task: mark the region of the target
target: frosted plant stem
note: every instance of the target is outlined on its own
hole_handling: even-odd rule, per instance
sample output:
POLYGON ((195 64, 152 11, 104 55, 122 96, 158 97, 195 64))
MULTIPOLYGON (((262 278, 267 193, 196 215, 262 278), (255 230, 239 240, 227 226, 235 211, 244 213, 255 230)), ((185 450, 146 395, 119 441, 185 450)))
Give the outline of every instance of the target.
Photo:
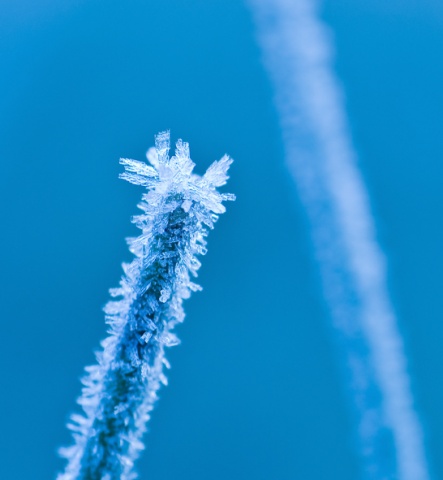
POLYGON ((161 383, 167 384, 162 367, 167 364, 163 347, 176 345, 179 341, 172 331, 175 325, 184 319, 182 303, 192 292, 201 288, 190 280, 201 266, 195 255, 206 253, 206 233, 225 209, 221 202, 234 199, 233 195, 219 193, 215 188, 226 184, 227 172, 232 160, 226 156, 211 165, 203 177, 192 173, 194 165, 190 158, 188 144, 178 140, 174 157, 169 158, 169 131, 156 136, 156 147, 147 153, 152 166, 135 160, 121 159, 126 171, 120 177, 147 190, 138 206, 144 212, 132 219, 141 232, 140 236, 128 240, 131 252, 136 256, 130 264, 123 264, 124 273, 119 288, 110 290, 111 296, 121 299, 107 303, 105 310, 110 335, 102 342, 102 349, 97 355, 97 365, 86 368, 87 374, 83 380, 84 388, 78 402, 83 407, 84 415, 73 415, 69 426, 73 433, 75 444, 70 447, 61 449, 61 453, 68 461, 65 471, 58 476, 58 480, 129 480, 137 478, 134 468, 134 462, 143 446, 141 440, 161 383))
POLYGON ((341 92, 331 66, 330 38, 326 29, 318 19, 314 0, 249 0, 255 19, 266 66, 273 81, 284 138, 287 164, 307 212, 326 297, 333 322, 338 332, 347 370, 349 385, 357 417, 357 435, 363 460, 362 477, 369 479, 425 480, 430 477, 425 454, 422 429, 414 406, 403 343, 388 293, 384 257, 377 242, 367 194, 362 178, 357 167, 346 119, 341 92))

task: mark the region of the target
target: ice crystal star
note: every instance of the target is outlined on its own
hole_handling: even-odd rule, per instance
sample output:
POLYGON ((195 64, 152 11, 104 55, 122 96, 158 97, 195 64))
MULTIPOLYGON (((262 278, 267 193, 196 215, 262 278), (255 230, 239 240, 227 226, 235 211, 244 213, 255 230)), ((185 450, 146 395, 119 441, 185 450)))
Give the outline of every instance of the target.
POLYGON ((110 290, 110 295, 118 298, 108 303, 104 309, 110 335, 101 343, 102 349, 97 354, 97 364, 86 368, 86 375, 82 381, 84 386, 78 402, 83 408, 84 415, 73 415, 68 426, 73 431, 74 443, 71 447, 61 449, 61 453, 68 461, 65 471, 58 476, 58 480, 131 480, 137 478, 133 465, 143 445, 141 440, 161 383, 166 384, 163 368, 169 366, 164 353, 165 347, 178 344, 179 340, 173 332, 174 326, 184 320, 182 301, 201 288, 190 280, 196 275, 200 265, 197 255, 206 253, 206 235, 225 208, 221 202, 235 199, 232 194, 219 193, 216 188, 225 184, 228 178, 227 171, 232 161, 227 155, 212 164, 202 177, 193 173, 194 164, 190 158, 188 144, 179 140, 176 145, 175 155, 169 158, 170 137, 167 131, 156 136, 155 148, 149 150, 147 156, 151 166, 137 160, 121 159, 126 171, 119 176, 134 184, 147 187, 139 206, 142 212, 131 219, 142 232, 138 237, 128 239, 129 248, 135 257, 131 263, 123 265, 124 274, 118 288, 110 290))

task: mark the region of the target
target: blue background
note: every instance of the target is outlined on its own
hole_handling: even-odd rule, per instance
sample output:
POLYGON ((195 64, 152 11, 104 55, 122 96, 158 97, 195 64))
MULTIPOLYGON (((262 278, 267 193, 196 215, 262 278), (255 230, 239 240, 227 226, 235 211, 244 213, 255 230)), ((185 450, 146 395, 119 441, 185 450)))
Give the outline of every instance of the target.
MULTIPOLYGON (((142 159, 156 132, 170 127, 173 137, 188 141, 199 172, 227 152, 235 158, 228 190, 239 196, 211 234, 199 281, 205 288, 188 302, 186 323, 178 329, 182 345, 170 350, 170 385, 163 389, 146 438, 147 448, 138 464, 142 479, 255 479, 260 480, 357 479, 358 467, 347 404, 330 327, 321 294, 303 211, 285 169, 282 143, 270 85, 255 40, 251 14, 240 0, 103 1, 2 0, 0 6, 0 122, 1 308, 0 341, 1 388, 0 415, 0 479, 39 480, 51 478, 63 467, 55 448, 71 441, 65 424, 80 390, 79 376, 106 332, 101 308, 108 298, 107 289, 118 284, 121 261, 130 259, 123 239, 135 232, 129 222, 142 191, 117 179, 120 156, 142 159)), ((443 124, 443 5, 436 0, 326 0, 321 15, 333 30, 336 46, 336 70, 344 89, 354 142, 375 212, 380 240, 390 260, 390 287, 408 352, 415 395, 424 423, 435 477, 443 479, 443 366, 442 224, 443 124)))

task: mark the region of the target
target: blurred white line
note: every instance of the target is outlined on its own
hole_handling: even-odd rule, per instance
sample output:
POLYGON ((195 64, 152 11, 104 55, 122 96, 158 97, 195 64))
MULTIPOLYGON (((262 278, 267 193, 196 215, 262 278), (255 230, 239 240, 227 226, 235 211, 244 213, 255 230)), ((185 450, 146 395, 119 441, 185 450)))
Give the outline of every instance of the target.
POLYGON ((325 294, 334 325, 338 330, 357 418, 360 453, 364 460, 363 477, 370 479, 426 480, 430 477, 425 456, 422 429, 414 407, 403 344, 387 289, 384 257, 377 242, 366 190, 357 166, 348 128, 341 91, 332 69, 331 41, 327 29, 318 19, 315 3, 308 0, 248 0, 254 15, 265 64, 273 81, 284 138, 287 164, 308 214, 317 258, 320 266, 325 294))

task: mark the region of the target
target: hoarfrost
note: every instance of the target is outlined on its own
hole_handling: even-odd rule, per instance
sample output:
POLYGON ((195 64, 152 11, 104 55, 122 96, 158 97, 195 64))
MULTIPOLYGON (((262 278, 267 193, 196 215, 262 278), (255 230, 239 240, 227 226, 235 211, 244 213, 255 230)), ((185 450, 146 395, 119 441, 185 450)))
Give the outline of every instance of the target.
POLYGON ((60 454, 69 460, 64 472, 58 475, 58 480, 85 480, 89 479, 130 480, 137 478, 133 464, 143 446, 141 438, 161 384, 168 384, 162 366, 170 367, 164 355, 164 347, 178 345, 179 339, 172 331, 175 325, 184 319, 183 300, 201 288, 189 279, 196 275, 201 263, 195 256, 206 253, 207 227, 212 228, 218 214, 226 211, 221 202, 236 198, 230 194, 218 194, 216 187, 226 184, 227 172, 232 160, 227 156, 212 164, 203 177, 192 173, 194 165, 190 157, 188 144, 179 140, 173 157, 169 158, 170 134, 166 131, 156 135, 155 148, 148 149, 147 156, 151 166, 137 160, 125 159, 119 161, 126 168, 119 178, 148 189, 139 205, 142 212, 131 220, 142 231, 138 237, 128 239, 129 248, 135 257, 131 263, 122 265, 124 273, 119 287, 110 290, 110 295, 121 299, 108 302, 104 309, 110 335, 101 344, 103 349, 96 354, 98 364, 87 368, 82 382, 84 386, 78 402, 83 408, 84 415, 73 415, 68 426, 73 432, 74 446, 60 449, 60 454))

